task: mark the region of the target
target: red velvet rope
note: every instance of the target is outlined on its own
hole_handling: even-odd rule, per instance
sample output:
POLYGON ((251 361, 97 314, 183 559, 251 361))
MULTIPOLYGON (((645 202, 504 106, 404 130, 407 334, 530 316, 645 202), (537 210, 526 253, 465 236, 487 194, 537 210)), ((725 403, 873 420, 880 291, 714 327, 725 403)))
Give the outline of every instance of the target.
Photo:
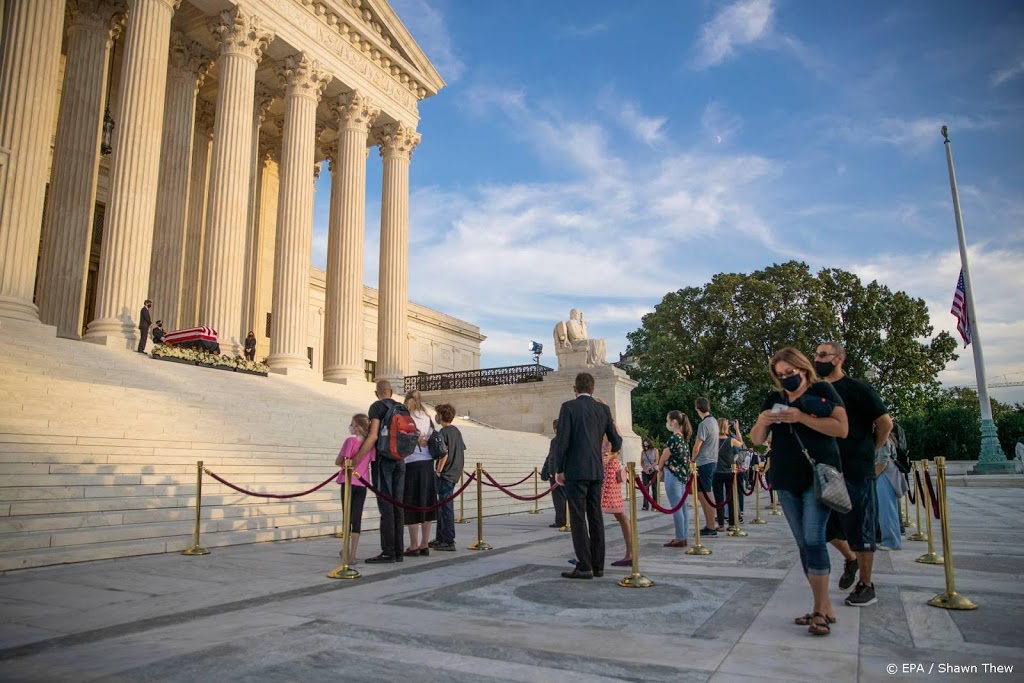
POLYGON ((929 472, 925 470, 925 481, 931 498, 932 510, 933 515, 936 520, 940 520, 940 507, 938 497, 933 486, 929 472))
POLYGON ((470 475, 464 484, 450 496, 431 506, 415 506, 407 505, 403 502, 384 494, 360 476, 357 477, 362 483, 380 499, 394 506, 407 510, 424 513, 436 510, 451 502, 457 498, 469 485, 475 479, 475 475, 470 475))
POLYGON ((484 486, 488 486, 500 488, 504 487, 511 488, 519 485, 525 482, 533 476, 532 472, 522 479, 514 483, 501 485, 496 482, 488 475, 488 479, 494 483, 482 482, 484 486))
POLYGON ((757 475, 760 481, 760 484, 763 490, 767 491, 771 491, 771 487, 768 483, 765 476, 763 471, 758 471, 757 475))
POLYGON ((492 486, 497 488, 507 495, 517 500, 524 501, 534 501, 544 497, 553 491, 559 484, 554 484, 547 490, 535 496, 521 496, 513 493, 504 486, 495 481, 485 469, 482 475, 490 481, 492 486))
POLYGON ((920 474, 920 470, 915 470, 914 475, 918 493, 919 495, 923 492, 924 488, 921 478, 920 474))
POLYGON ((313 488, 303 492, 291 494, 273 494, 254 492, 237 486, 225 480, 208 469, 203 467, 203 471, 218 482, 240 493, 257 497, 277 499, 283 499, 294 498, 304 496, 314 492, 322 488, 328 484, 336 480, 341 471, 337 472, 322 483, 313 488))
POLYGON ((754 491, 756 487, 756 472, 748 471, 747 481, 748 485, 740 484, 742 491, 744 496, 748 496, 753 495, 754 491), (750 476, 752 473, 753 477, 750 476))
POLYGON ((907 473, 903 473, 904 479, 908 487, 908 493, 907 491, 908 500, 910 504, 916 504, 917 501, 915 493, 915 488, 910 482, 909 477, 907 473))
MULTIPOLYGON (((731 485, 727 487, 727 492, 726 499, 720 504, 716 504, 710 497, 707 491, 701 490, 700 492, 706 502, 716 510, 720 510, 726 507, 732 500, 732 487, 731 485)), ((735 480, 736 475, 734 472, 733 479, 735 480)))
POLYGON ((684 493, 679 503, 671 509, 660 506, 650 495, 648 490, 643 484, 639 478, 634 479, 635 485, 640 491, 646 501, 656 510, 665 514, 673 514, 680 510, 685 504, 692 485, 693 475, 691 475, 684 487, 684 493))

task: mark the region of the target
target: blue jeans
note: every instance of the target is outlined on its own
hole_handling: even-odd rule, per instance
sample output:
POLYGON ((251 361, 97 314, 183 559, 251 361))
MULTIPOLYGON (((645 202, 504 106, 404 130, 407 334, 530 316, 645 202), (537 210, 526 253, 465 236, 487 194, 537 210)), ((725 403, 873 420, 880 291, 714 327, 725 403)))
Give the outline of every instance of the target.
MULTIPOLYGON (((670 471, 666 469, 663 472, 664 486, 670 508, 676 506, 682 498, 684 494, 685 482, 680 482, 678 478, 670 471)), ((676 512, 672 515, 674 526, 675 540, 686 540, 689 526, 688 521, 688 504, 682 506, 680 510, 676 512)))
POLYGON ((901 550, 900 516, 899 511, 899 498, 886 477, 881 475, 876 482, 878 513, 878 523, 880 528, 882 545, 895 550, 901 550))
POLYGON ((805 575, 830 575, 830 564, 825 537, 825 529, 831 509, 815 500, 813 487, 808 487, 804 492, 798 493, 782 490, 777 491, 778 498, 799 550, 801 562, 805 575))
MULTIPOLYGON (((436 540, 443 543, 454 544, 455 538, 454 505, 454 500, 440 507, 437 512, 436 540)), ((454 491, 455 484, 440 477, 436 477, 436 482, 437 496, 439 501, 443 500, 451 496, 454 491)))

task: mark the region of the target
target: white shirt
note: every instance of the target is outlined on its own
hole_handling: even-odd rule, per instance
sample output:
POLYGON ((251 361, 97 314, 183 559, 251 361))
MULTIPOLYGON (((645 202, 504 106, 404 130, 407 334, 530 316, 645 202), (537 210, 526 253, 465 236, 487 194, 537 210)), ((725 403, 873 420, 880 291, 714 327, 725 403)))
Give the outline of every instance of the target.
MULTIPOLYGON (((411 415, 420 433, 429 437, 433 430, 430 417, 425 412, 413 412, 411 415)), ((432 459, 427 447, 416 444, 417 446, 413 453, 405 458, 406 463, 425 461, 429 461, 432 459)))

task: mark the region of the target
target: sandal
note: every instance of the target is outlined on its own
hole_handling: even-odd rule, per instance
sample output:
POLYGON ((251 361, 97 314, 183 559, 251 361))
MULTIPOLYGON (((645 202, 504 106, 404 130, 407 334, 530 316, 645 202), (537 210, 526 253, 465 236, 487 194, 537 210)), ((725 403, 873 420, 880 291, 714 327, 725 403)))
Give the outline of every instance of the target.
MULTIPOLYGON (((800 617, 794 618, 794 624, 802 626, 808 626, 812 624, 814 615, 812 613, 808 613, 800 617)), ((833 624, 837 623, 837 619, 826 615, 826 620, 828 624, 833 624)))
POLYGON ((812 622, 807 630, 811 635, 820 636, 825 636, 829 635, 831 630, 828 622, 828 618, 823 614, 819 612, 815 612, 812 616, 812 622), (821 623, 817 623, 813 621, 815 619, 821 619, 821 623))

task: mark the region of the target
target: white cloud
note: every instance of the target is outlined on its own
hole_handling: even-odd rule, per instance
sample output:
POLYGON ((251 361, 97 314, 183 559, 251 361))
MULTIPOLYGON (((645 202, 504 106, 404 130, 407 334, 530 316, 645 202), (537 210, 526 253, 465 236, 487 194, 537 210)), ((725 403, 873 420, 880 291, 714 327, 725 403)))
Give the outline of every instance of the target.
POLYGON ((739 0, 724 9, 702 27, 701 36, 698 42, 696 62, 698 67, 705 68, 719 65, 735 54, 737 48, 754 44, 771 34, 774 15, 774 8, 772 0, 739 0))
POLYGON ((605 33, 609 28, 607 24, 603 22, 597 22, 587 25, 579 26, 575 24, 571 24, 559 31, 559 35, 578 38, 588 38, 605 33))
POLYGON ((743 119, 738 115, 727 110, 724 106, 717 102, 711 102, 704 108, 701 119, 701 124, 707 138, 718 144, 731 141, 743 127, 743 119))
POLYGON ((627 130, 638 139, 649 145, 656 143, 663 138, 663 127, 667 121, 666 117, 646 117, 631 103, 626 102, 619 111, 620 121, 627 130))
POLYGON ((1024 58, 1020 58, 1014 63, 993 73, 990 78, 993 87, 997 87, 1018 76, 1024 72, 1024 58))
POLYGON ((826 125, 827 133, 833 137, 849 140, 900 147, 913 153, 921 152, 929 147, 942 144, 941 127, 948 126, 951 139, 959 132, 989 128, 997 125, 997 121, 989 117, 945 114, 940 113, 913 118, 895 117, 887 117, 872 121, 856 121, 845 118, 839 118, 826 125))
POLYGON ((427 0, 390 0, 390 4, 446 82, 450 84, 458 81, 466 70, 466 65, 457 55, 442 13, 427 0))

